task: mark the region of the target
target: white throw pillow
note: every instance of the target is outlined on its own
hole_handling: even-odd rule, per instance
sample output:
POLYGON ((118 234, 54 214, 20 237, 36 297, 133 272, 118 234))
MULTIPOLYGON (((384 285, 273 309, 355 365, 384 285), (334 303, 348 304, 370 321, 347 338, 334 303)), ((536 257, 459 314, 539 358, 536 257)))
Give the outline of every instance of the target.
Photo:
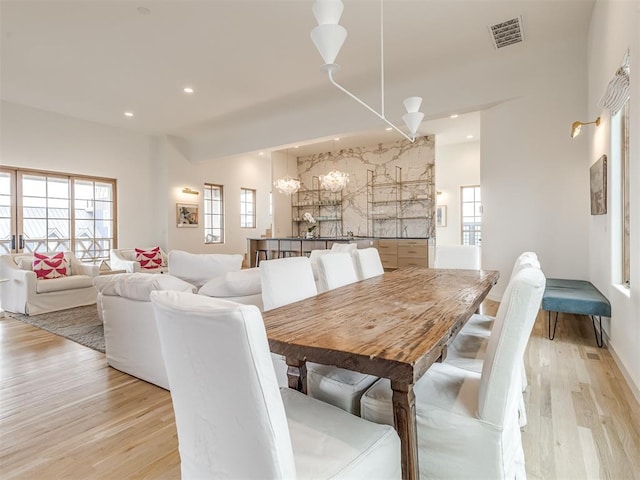
POLYGON ((221 275, 210 280, 202 286, 198 292, 200 294, 212 297, 239 297, 260 294, 262 290, 260 272, 258 268, 252 268, 250 269, 242 270, 235 272, 228 272, 221 275))

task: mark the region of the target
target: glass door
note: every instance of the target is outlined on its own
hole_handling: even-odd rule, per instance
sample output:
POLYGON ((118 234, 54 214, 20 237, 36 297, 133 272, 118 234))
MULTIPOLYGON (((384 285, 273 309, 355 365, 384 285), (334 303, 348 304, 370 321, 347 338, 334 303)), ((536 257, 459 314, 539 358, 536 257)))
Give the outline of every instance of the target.
POLYGON ((16 197, 15 192, 16 180, 15 171, 0 168, 0 254, 16 253, 17 239, 17 225, 15 199, 16 197))

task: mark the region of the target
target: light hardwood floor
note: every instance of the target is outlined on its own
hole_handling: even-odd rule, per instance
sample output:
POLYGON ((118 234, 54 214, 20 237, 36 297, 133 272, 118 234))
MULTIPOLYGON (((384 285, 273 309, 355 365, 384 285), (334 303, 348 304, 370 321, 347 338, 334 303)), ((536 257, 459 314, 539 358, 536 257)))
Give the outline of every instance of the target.
MULTIPOLYGON (((180 477, 176 434, 169 392, 107 367, 104 355, 44 331, 9 318, 0 319, 0 479, 176 479, 180 477)), ((526 360, 530 383, 525 395, 529 422, 523 433, 528 477, 532 479, 640 479, 640 409, 607 349, 596 349, 591 324, 585 317, 561 316, 556 339, 552 342, 546 339, 546 315, 540 313, 527 352, 526 360)), ((487 302, 485 312, 495 311, 495 304, 487 302)))

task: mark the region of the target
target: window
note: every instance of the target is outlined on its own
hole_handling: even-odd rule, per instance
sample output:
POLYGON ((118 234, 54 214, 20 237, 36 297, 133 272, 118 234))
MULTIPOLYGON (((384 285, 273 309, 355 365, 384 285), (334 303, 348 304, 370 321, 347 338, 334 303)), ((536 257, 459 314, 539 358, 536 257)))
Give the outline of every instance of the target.
POLYGON ((480 186, 461 186, 462 236, 462 245, 481 245, 481 218, 482 210, 481 203, 480 186))
POLYGON ((0 253, 23 252, 73 251, 77 258, 84 262, 98 263, 102 260, 108 260, 110 249, 115 248, 116 207, 115 202, 116 180, 29 170, 2 168, 0 172, 0 253))
POLYGON ((630 102, 628 99, 620 113, 621 117, 621 179, 622 207, 621 211, 622 217, 622 242, 621 249, 622 253, 621 257, 622 261, 622 282, 625 286, 630 287, 630 210, 629 206, 630 188, 629 149, 629 118, 630 102))
POLYGON ((251 189, 245 189, 241 189, 240 208, 240 224, 241 228, 256 228, 256 191, 251 189))
POLYGON ((224 213, 223 190, 223 185, 218 185, 205 183, 204 192, 204 225, 205 243, 224 243, 224 213))

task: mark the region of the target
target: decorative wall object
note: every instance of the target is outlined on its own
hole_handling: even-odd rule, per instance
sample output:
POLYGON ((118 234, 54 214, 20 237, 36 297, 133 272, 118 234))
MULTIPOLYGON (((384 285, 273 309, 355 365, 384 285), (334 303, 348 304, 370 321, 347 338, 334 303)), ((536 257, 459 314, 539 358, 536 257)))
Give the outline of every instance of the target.
POLYGON ((607 213, 607 159, 606 155, 602 155, 590 168, 590 193, 591 213, 593 215, 601 215, 607 213))
POLYGON ((181 228, 186 227, 198 227, 199 220, 198 211, 198 204, 187 204, 177 203, 177 227, 181 228))
MULTIPOLYGON (((356 236, 368 236, 367 197, 367 170, 373 170, 379 179, 387 178, 395 179, 396 166, 402 167, 403 180, 414 180, 425 179, 434 172, 435 154, 435 142, 433 136, 418 137, 414 143, 404 140, 367 146, 341 149, 338 144, 335 151, 298 157, 298 176, 303 184, 298 195, 304 195, 304 191, 313 190, 313 177, 318 177, 336 169, 349 174, 350 181, 342 191, 341 206, 342 222, 336 224, 335 232, 330 229, 328 224, 321 227, 323 236, 341 235, 339 225, 343 225, 344 231, 351 231, 356 236)), ((375 234, 384 237, 433 237, 435 233, 434 225, 430 222, 422 222, 420 227, 397 233, 394 222, 388 222, 393 224, 393 228, 389 224, 389 230, 385 232, 384 227, 375 234)), ((428 217, 432 219, 435 215, 435 201, 430 204, 428 217)), ((292 234, 299 235, 298 231, 292 234)))
POLYGON ((440 205, 436 206, 436 226, 439 227, 446 227, 447 225, 447 206, 445 205, 440 205))

